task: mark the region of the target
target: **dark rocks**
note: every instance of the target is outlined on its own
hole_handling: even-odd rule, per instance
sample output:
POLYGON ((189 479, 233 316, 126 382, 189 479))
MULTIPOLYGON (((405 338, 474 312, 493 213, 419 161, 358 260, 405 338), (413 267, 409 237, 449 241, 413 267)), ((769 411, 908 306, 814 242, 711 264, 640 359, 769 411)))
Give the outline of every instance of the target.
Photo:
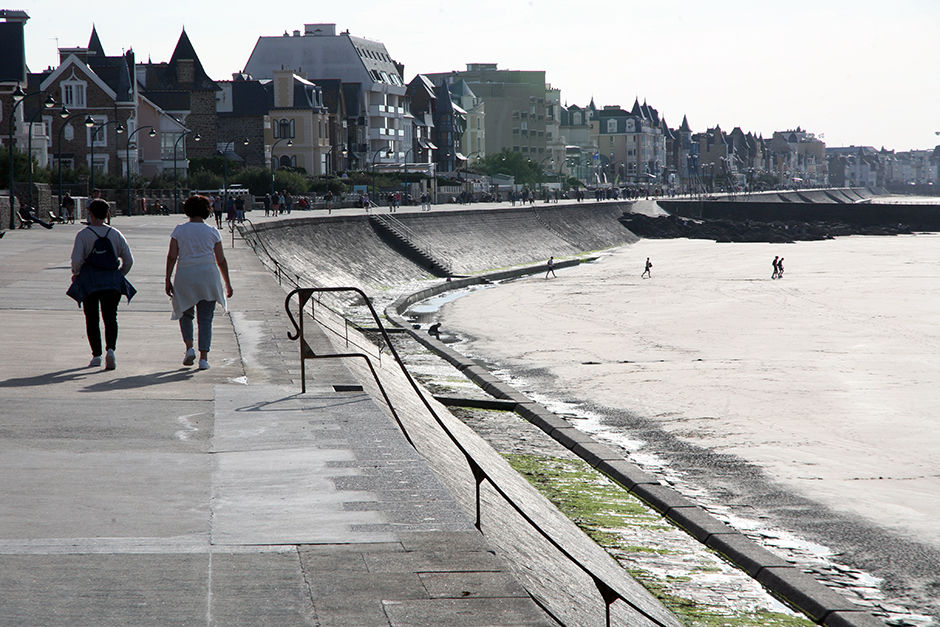
POLYGON ((625 214, 620 221, 630 231, 640 237, 650 239, 662 239, 681 238, 713 240, 717 242, 752 242, 785 243, 829 239, 840 236, 857 235, 896 235, 911 232, 905 225, 885 226, 864 226, 835 221, 805 222, 794 221, 780 222, 737 221, 724 219, 714 220, 689 219, 676 216, 651 217, 640 214, 625 214))

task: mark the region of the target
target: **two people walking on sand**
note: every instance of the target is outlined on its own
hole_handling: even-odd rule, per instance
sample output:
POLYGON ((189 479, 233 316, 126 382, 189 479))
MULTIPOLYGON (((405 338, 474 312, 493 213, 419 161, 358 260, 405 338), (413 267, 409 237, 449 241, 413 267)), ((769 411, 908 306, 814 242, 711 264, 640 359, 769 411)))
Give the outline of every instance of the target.
POLYGON ((772 279, 778 279, 783 277, 784 269, 783 264, 784 258, 776 255, 772 263, 773 267, 772 279))
MULTIPOLYGON (((234 295, 218 229, 204 222, 213 214, 210 200, 203 196, 192 196, 185 201, 183 208, 190 221, 179 225, 172 232, 167 256, 165 291, 172 301, 172 320, 178 320, 185 349, 183 365, 192 366, 199 350, 199 370, 209 369, 208 356, 211 345, 213 316, 217 304, 225 308, 226 298, 234 295), (194 319, 198 320, 198 343, 194 342, 194 319)), ((106 224, 110 209, 105 201, 95 199, 89 205, 88 226, 76 235, 71 257, 72 281, 67 293, 83 307, 86 323, 86 332, 92 353, 91 367, 100 367, 104 356, 105 370, 116 370, 115 353, 118 335, 117 312, 121 297, 126 296, 129 303, 137 291, 126 277, 133 264, 133 255, 122 233, 106 224), (103 354, 99 322, 99 308, 105 331, 105 341, 103 354)))

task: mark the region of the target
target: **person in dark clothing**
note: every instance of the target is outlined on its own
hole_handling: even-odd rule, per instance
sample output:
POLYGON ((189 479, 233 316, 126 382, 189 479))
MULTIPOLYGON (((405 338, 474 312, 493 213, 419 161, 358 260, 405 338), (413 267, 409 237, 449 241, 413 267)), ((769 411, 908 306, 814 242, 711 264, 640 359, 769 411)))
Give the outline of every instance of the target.
POLYGON ((72 283, 66 293, 78 302, 84 311, 87 336, 93 356, 88 367, 99 367, 102 361, 102 350, 99 323, 99 306, 105 329, 105 366, 107 370, 115 370, 115 351, 118 334, 117 311, 121 296, 126 296, 129 302, 137 291, 125 278, 133 264, 133 257, 125 239, 119 231, 105 225, 110 209, 106 201, 95 199, 89 205, 88 226, 76 235, 71 256, 72 283))

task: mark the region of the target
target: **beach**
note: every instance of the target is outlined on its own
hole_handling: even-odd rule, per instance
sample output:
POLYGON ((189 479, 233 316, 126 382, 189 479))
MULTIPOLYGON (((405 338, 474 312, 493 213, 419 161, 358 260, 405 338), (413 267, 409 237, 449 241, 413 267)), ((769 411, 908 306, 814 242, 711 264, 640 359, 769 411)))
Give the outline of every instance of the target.
MULTIPOLYGON (((558 271, 555 279, 540 275, 474 292, 443 306, 444 327, 464 338, 458 350, 518 373, 541 395, 624 411, 654 422, 664 431, 701 450, 732 457, 760 469, 769 482, 848 519, 862 520, 904 541, 940 549, 940 430, 937 426, 940 407, 940 296, 936 294, 940 269, 935 253, 940 237, 934 234, 893 237, 855 237, 791 244, 718 244, 710 241, 648 240, 601 254, 596 262, 558 271), (784 256, 784 277, 771 280, 773 257, 784 256), (652 261, 651 278, 641 278, 647 256, 652 261)), ((632 459, 657 453, 629 432, 619 437, 632 459)), ((616 442, 617 422, 611 419, 604 427, 616 442)))

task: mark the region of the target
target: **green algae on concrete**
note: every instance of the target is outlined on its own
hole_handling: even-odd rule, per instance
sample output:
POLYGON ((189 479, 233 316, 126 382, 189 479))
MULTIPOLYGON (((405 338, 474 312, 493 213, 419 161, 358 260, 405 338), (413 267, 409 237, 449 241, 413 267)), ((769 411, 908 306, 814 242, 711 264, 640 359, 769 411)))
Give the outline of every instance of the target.
POLYGON ((693 565, 684 573, 657 572, 638 565, 646 562, 633 560, 640 555, 675 556, 680 552, 669 548, 668 542, 640 545, 630 541, 633 531, 640 530, 645 538, 657 533, 664 534, 676 532, 674 527, 616 484, 581 460, 522 454, 503 454, 510 464, 594 540, 620 562, 629 573, 689 627, 809 627, 814 623, 798 615, 752 606, 745 610, 728 608, 727 604, 710 603, 692 594, 682 595, 683 585, 721 569, 702 563, 693 565))

